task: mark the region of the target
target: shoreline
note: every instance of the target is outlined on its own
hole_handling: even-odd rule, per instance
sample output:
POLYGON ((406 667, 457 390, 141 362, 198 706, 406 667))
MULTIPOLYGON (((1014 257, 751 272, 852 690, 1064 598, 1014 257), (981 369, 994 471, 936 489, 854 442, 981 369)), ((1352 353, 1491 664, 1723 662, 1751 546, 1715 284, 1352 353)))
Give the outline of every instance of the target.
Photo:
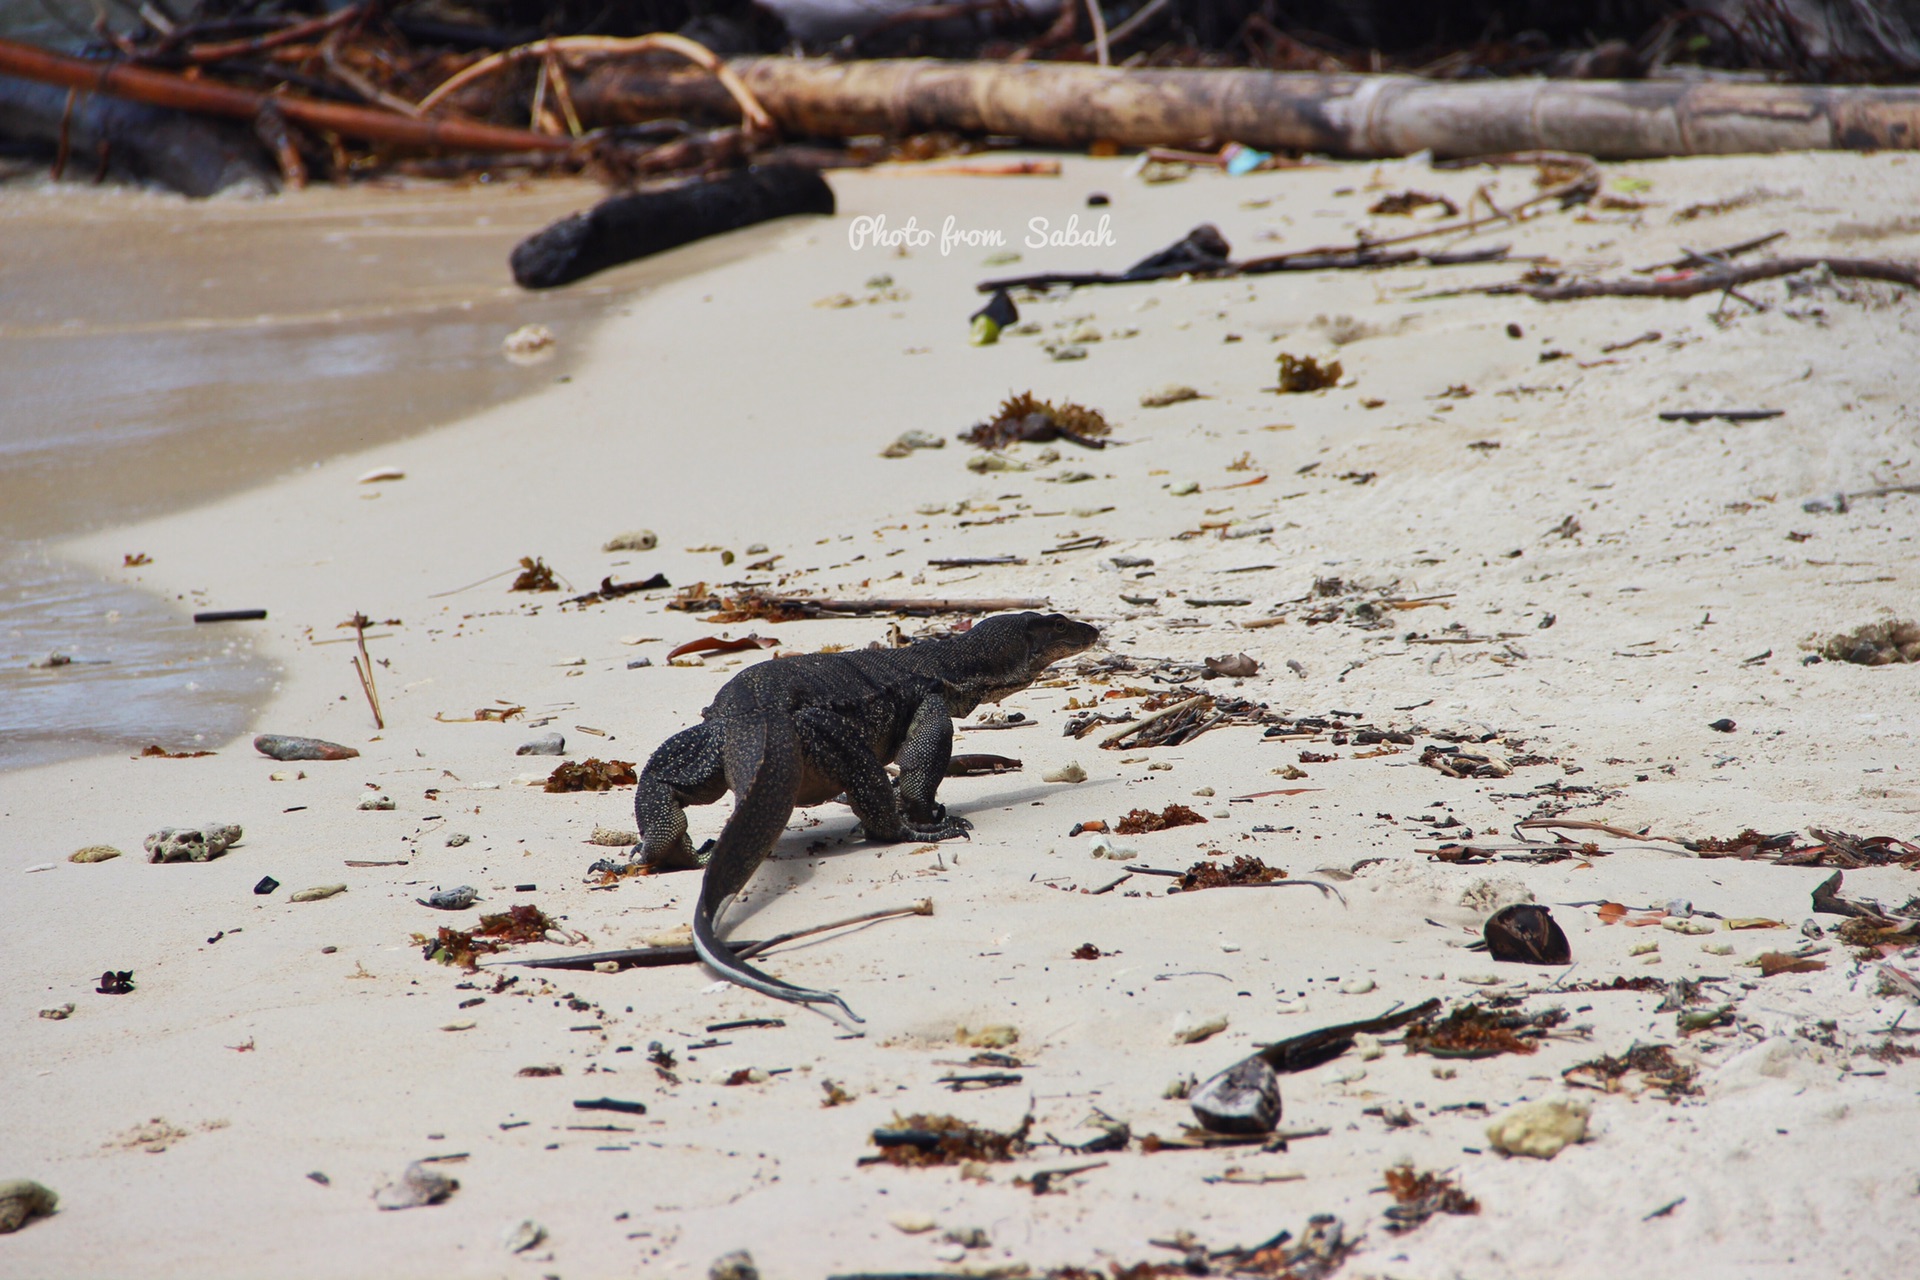
MULTIPOLYGON (((1817 1250, 1847 1275, 1889 1274, 1920 1242, 1910 1214, 1912 1061, 1872 1056, 1910 1002, 1831 939, 1823 970, 1758 977, 1757 954, 1801 946, 1811 890, 1832 872, 1609 844, 1553 863, 1447 864, 1420 852, 1448 839, 1497 840, 1542 812, 1685 837, 1824 827, 1916 838, 1914 668, 1802 663, 1802 643, 1916 598, 1911 498, 1892 494, 1821 515, 1802 502, 1912 479, 1920 300, 1883 288, 1755 286, 1757 313, 1701 299, 1564 304, 1420 295, 1515 274, 1482 266, 1126 286, 1021 303, 1038 332, 967 346, 973 283, 1007 264, 848 249, 852 218, 952 213, 966 226, 1070 215, 1106 191, 1119 245, 1082 258, 1028 255, 1018 269, 1118 269, 1213 220, 1236 246, 1302 247, 1349 237, 1376 196, 1409 187, 1512 201, 1531 174, 1438 173, 1404 161, 1140 186, 1115 162, 1067 159, 1059 180, 835 174, 836 218, 767 229, 753 256, 666 284, 596 330, 575 378, 461 421, 170 517, 67 541, 64 552, 111 575, 129 536, 154 553, 147 582, 266 606, 286 677, 255 728, 354 745, 358 760, 285 766, 236 741, 204 760, 91 759, 9 776, 0 875, 15 876, 21 978, 0 1000, 17 1100, 0 1125, 11 1171, 59 1191, 61 1212, 0 1242, 18 1275, 256 1275, 700 1274, 719 1254, 748 1247, 768 1276, 933 1268, 954 1260, 941 1232, 986 1232, 968 1266, 1165 1261, 1151 1242, 1188 1229, 1210 1248, 1257 1242, 1331 1212, 1365 1241, 1345 1275, 1652 1275, 1684 1249, 1696 1271, 1731 1276, 1817 1250), (413 936, 473 921, 416 905, 431 888, 474 885, 487 912, 533 902, 601 949, 638 945, 687 923, 697 876, 586 882, 593 829, 631 824, 631 791, 551 795, 530 784, 557 762, 513 753, 537 733, 563 732, 570 755, 641 761, 754 655, 668 666, 681 641, 758 630, 795 652, 881 640, 886 618, 724 624, 665 608, 666 591, 562 610, 565 596, 660 570, 678 587, 745 582, 828 595, 1046 596, 1138 666, 1105 682, 1073 670, 1010 701, 1036 728, 962 731, 959 750, 1020 756, 1020 774, 948 781, 940 798, 975 822, 972 840, 931 850, 860 843, 841 807, 800 811, 724 932, 755 937, 933 896, 937 912, 781 950, 766 965, 783 979, 838 991, 869 1020, 865 1039, 692 969, 469 975, 425 961, 413 936), (1504 990, 1570 1018, 1535 1054, 1440 1062, 1398 1046, 1284 1077, 1285 1127, 1329 1130, 1283 1151, 1120 1151, 1046 1196, 1013 1179, 1087 1161, 1045 1150, 977 1172, 857 1165, 890 1118, 926 1112, 1080 1141, 1092 1108, 1164 1137, 1191 1118, 1168 1082, 1212 1073, 1266 1041, 1435 996, 1464 1004, 1504 990), (1117 753, 1060 735, 1071 704, 1121 707, 1165 665, 1240 650, 1261 670, 1206 690, 1415 734, 1398 752, 1221 727, 1183 746, 1117 753), (1648 1093, 1591 1091, 1593 1133, 1549 1162, 1488 1151, 1486 1124, 1522 1100, 1559 1095, 1578 1062, 1668 1043, 1702 1090, 1671 1105, 1648 1093), (1251 852, 1298 879, 1336 871, 1347 902, 1261 891, 1179 894, 1092 856, 1073 824, 1179 802, 1208 822, 1126 840, 1156 868, 1251 852), (1572 939, 1575 980, 1689 979, 1735 1010, 1730 1024, 1682 1037, 1658 990, 1556 995, 1562 971, 1498 965, 1463 949, 1495 905, 1545 903, 1572 939), (1016 470, 972 472, 965 444, 878 457, 905 430, 952 436, 1025 389, 1106 411, 1112 447, 1016 446, 1016 470), (1455 1174, 1482 1209, 1390 1235, 1374 1188, 1399 1161, 1455 1174), (954 1094, 955 1027, 1016 1026, 1022 1087, 954 1094), (1586 903, 1677 899, 1781 927, 1693 934, 1607 925, 1586 903), (154 867, 138 855, 146 831, 210 818, 244 825, 243 843, 209 864, 154 867), (431 1155, 463 1183, 445 1206, 382 1214, 369 1192, 431 1155), (374 731, 336 625, 357 612, 383 622, 370 646, 389 727, 374 731), (1422 764, 1424 748, 1466 741, 1513 762, 1503 778, 1455 779, 1422 764), (1342 362, 1340 386, 1299 396, 1271 392, 1278 352, 1342 362), (487 577, 541 556, 574 590, 527 597, 487 577), (1786 408, 1764 423, 1661 424, 1672 406, 1786 408), (589 1133, 575 1100, 643 1100, 648 1112, 589 1133), (1229 1026, 1201 1044, 1174 1043, 1175 1022, 1219 1015, 1229 1026), (523 1217, 549 1233, 523 1256, 497 1243, 523 1217), (607 538, 644 526, 660 548, 608 555, 607 538), (999 555, 1026 565, 940 570, 930 559, 999 555), (106 968, 135 971, 133 995, 91 993, 106 968), (158 1116, 179 1133, 150 1154, 136 1131, 158 1116), (76 866, 66 852, 100 842, 128 856, 76 866), (295 905, 290 892, 337 881, 346 893, 295 905), (1076 786, 1039 780, 1071 760, 1091 776, 1076 786), (1143 408, 1169 382, 1202 397, 1143 408), (646 1059, 652 1041, 674 1054, 673 1080, 646 1059), (356 487, 374 464, 407 478, 356 487)), ((1639 215, 1549 214, 1498 238, 1606 273, 1785 226, 1812 252, 1844 217, 1897 257, 1920 243, 1900 222, 1920 181, 1900 157, 1783 156, 1603 166, 1643 192, 1639 215)), ((1910 870, 1847 870, 1846 895, 1903 902, 1910 870)), ((696 843, 725 820, 726 802, 690 813, 696 843)))

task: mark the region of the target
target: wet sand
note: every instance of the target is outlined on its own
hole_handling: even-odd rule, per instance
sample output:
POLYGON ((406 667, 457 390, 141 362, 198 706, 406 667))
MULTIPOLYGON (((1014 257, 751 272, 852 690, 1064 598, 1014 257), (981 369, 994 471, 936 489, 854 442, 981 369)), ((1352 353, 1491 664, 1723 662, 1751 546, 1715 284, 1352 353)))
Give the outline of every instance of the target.
POLYGON ((603 194, 585 181, 313 189, 272 199, 185 200, 171 195, 28 180, 0 188, 0 386, 0 726, 0 769, 151 743, 186 749, 237 734, 272 686, 273 667, 252 655, 252 627, 194 628, 192 608, 247 607, 256 602, 144 596, 137 570, 115 584, 63 562, 47 541, 197 505, 341 454, 404 438, 567 377, 594 323, 663 280, 751 251, 752 236, 682 251, 557 292, 532 295, 512 284, 506 254, 517 240, 603 194), (501 339, 524 323, 546 324, 558 340, 552 359, 521 367, 502 357, 501 339), (57 651, 85 664, 49 671, 26 665, 57 651))

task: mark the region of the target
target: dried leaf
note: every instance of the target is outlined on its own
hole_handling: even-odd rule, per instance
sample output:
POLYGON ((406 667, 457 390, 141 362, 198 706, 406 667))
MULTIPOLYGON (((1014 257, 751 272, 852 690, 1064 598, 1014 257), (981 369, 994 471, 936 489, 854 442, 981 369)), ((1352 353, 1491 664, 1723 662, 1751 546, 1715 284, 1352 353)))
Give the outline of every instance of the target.
POLYGON ((688 641, 670 651, 666 656, 668 661, 692 653, 732 653, 756 648, 767 649, 775 648, 780 643, 777 639, 751 634, 733 640, 711 636, 688 641))

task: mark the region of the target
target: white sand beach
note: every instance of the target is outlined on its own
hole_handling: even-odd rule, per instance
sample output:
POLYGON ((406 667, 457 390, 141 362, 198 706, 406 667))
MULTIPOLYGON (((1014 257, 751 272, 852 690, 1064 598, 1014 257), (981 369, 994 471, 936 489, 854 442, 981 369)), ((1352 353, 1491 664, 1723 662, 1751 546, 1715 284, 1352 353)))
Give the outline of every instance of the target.
MULTIPOLYGON (((1509 207, 1533 193, 1533 172, 1355 163, 1145 186, 1119 160, 1067 159, 1059 178, 836 172, 837 217, 755 229, 656 279, 601 320, 548 386, 456 421, 176 513, 68 541, 64 556, 190 610, 266 608, 268 621, 226 625, 279 673, 250 731, 195 759, 92 757, 0 776, 0 882, 6 883, 0 1172, 57 1190, 59 1212, 0 1239, 0 1274, 25 1277, 701 1277, 720 1254, 748 1249, 766 1278, 1181 1263, 1174 1239, 1220 1251, 1338 1215, 1355 1277, 1898 1276, 1920 1245, 1916 1003, 1880 970, 1915 971, 1896 943, 1866 960, 1809 901, 1832 868, 1691 855, 1677 840, 1820 829, 1920 842, 1920 666, 1806 662, 1821 637, 1920 610, 1920 495, 1879 491, 1920 484, 1920 298, 1886 284, 1774 281, 1682 301, 1425 295, 1518 277, 1522 264, 1335 271, 1088 288, 1019 303, 1034 332, 968 345, 977 280, 1032 271, 1116 271, 1210 221, 1247 257, 1418 228, 1367 208, 1407 188, 1509 207), (935 910, 778 948, 761 963, 788 981, 837 991, 866 1019, 863 1036, 685 965, 607 973, 438 965, 411 938, 531 902, 581 941, 519 945, 488 961, 639 946, 688 924, 698 874, 589 878, 595 828, 632 828, 632 788, 552 795, 536 785, 559 761, 514 749, 559 732, 569 756, 641 762, 747 663, 951 625, 954 617, 713 623, 658 590, 567 608, 566 597, 652 575, 834 597, 1035 597, 1102 628, 1102 645, 1006 703, 1029 728, 962 731, 957 750, 1017 756, 1021 772, 947 781, 940 797, 975 830, 937 848, 862 843, 844 805, 801 811, 725 926, 752 939, 931 897, 935 910), (1281 1079, 1288 1148, 1141 1149, 1193 1122, 1170 1082, 1211 1075, 1267 1042, 1436 997, 1451 1005, 1506 993, 1568 1015, 1531 1053, 1446 1060, 1387 1043, 1281 1079), (1062 734, 1073 703, 1113 711, 1164 666, 1245 652, 1258 674, 1194 683, 1286 714, 1411 734, 1411 746, 1216 728, 1182 746, 1116 751, 1062 734), (1111 446, 1015 445, 1016 470, 973 472, 957 435, 1019 391, 1102 410, 1111 446), (982 1167, 862 1165, 873 1130, 920 1112, 1010 1131, 1031 1113, 1031 1152, 982 1167), (1571 970, 1499 963, 1466 948, 1496 907, 1546 904, 1571 941, 1571 970), (1588 1137, 1548 1160, 1498 1154, 1486 1128, 1520 1102, 1572 1095, 1592 1105, 1588 1137), (1382 1174, 1399 1163, 1452 1175, 1480 1209, 1389 1232, 1382 1174), (1696 1072, 1685 1096, 1569 1083, 1575 1065, 1657 1043, 1696 1072), (1598 847, 1555 862, 1443 863, 1423 849, 1553 840, 1531 816, 1593 822, 1666 840, 1566 829, 1598 847), (1244 855, 1338 887, 1184 892, 1145 872, 1244 855), (1002 232, 1012 263, 985 247, 851 248, 860 216, 1002 232), (1096 859, 1075 824, 1186 803, 1207 823, 1116 839, 1136 857, 1096 859), (980 1072, 956 1028, 1015 1027, 1018 1084, 951 1092, 941 1078, 980 1072), (140 849, 150 831, 216 820, 245 830, 218 860, 157 866, 140 849), (442 1205, 381 1212, 373 1192, 423 1157, 461 1185, 442 1205), (1591 990, 1642 977, 1693 981, 1721 1024, 1683 1035, 1662 990, 1591 990), (1113 246, 1026 248, 1030 220, 1106 215, 1113 246), (357 748, 357 759, 285 763, 256 753, 252 733, 310 735, 357 748), (1504 777, 1455 777, 1421 764, 1424 748, 1466 742, 1506 763, 1504 777), (1275 394, 1280 352, 1343 366, 1330 390, 1275 394), (1603 922, 1599 902, 1654 910, 1690 899, 1695 932, 1603 922), (682 642, 751 631, 780 647, 669 665, 682 642), (1084 1143, 1095 1109, 1132 1127, 1128 1149, 1086 1156, 1045 1142, 1084 1143), (386 727, 377 731, 351 662, 361 613, 386 727), (569 590, 510 593, 519 559, 539 556, 569 590), (1749 961, 1811 945, 1824 969, 1763 975, 1749 961), (1760 421, 1662 421, 1661 410, 1782 410, 1760 421), (416 900, 465 883, 482 902, 455 915, 416 900), (947 437, 944 448, 879 456, 909 429, 947 437), (603 553, 608 538, 645 527, 658 549, 603 553), (1025 563, 940 570, 929 559, 1003 555, 1025 563), (1226 1029, 1182 1045, 1174 1027, 1218 1016, 1226 1029), (544 1238, 512 1253, 502 1235, 530 1218, 544 1238), (133 972, 130 994, 97 994, 102 970, 133 972), (644 1115, 574 1108, 600 1097, 644 1103, 644 1115), (125 856, 75 865, 73 850, 103 843, 125 856), (1200 396, 1144 408, 1169 383, 1200 396), (1086 782, 1041 781, 1076 761, 1086 782)), ((1604 277, 1782 230, 1770 252, 1914 258, 1920 163, 1898 155, 1786 155, 1603 166, 1615 209, 1557 210, 1470 239, 1604 277)), ((1843 895, 1896 908, 1920 891, 1912 868, 1846 870, 1843 895)), ((691 811, 695 840, 716 834, 732 801, 691 811)))

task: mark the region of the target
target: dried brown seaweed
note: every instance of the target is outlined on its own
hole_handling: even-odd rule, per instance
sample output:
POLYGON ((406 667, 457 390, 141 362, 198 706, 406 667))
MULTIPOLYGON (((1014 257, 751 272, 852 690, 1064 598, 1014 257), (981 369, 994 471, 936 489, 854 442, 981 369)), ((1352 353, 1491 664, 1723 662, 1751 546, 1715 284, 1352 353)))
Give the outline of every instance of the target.
POLYGON ((631 762, 589 758, 584 761, 564 763, 555 768, 544 785, 544 790, 550 793, 560 793, 578 791, 605 791, 617 786, 635 785, 638 779, 631 762))
POLYGON ((560 587, 551 568, 540 557, 522 557, 519 562, 521 570, 509 587, 510 592, 535 592, 558 591, 560 587))
POLYGON ((1216 861, 1202 861, 1194 863, 1179 879, 1179 889, 1183 892, 1226 886, 1271 883, 1286 878, 1287 873, 1281 869, 1270 867, 1257 857, 1242 854, 1236 856, 1230 864, 1223 865, 1216 861))
POLYGON ((1338 384, 1344 372, 1340 361, 1330 361, 1323 367, 1313 356, 1297 357, 1289 353, 1280 353, 1277 357, 1279 367, 1277 385, 1272 389, 1279 393, 1302 393, 1322 390, 1338 384))
POLYGON ((1884 620, 1863 625, 1848 633, 1828 637, 1817 651, 1828 660, 1871 666, 1920 662, 1920 623, 1910 620, 1884 620))
POLYGON ((1384 1176, 1387 1189, 1396 1202, 1384 1212, 1389 1233, 1404 1233, 1414 1230, 1435 1214, 1474 1215, 1480 1212, 1479 1202, 1468 1194, 1448 1175, 1435 1172, 1417 1173, 1411 1165, 1404 1164, 1386 1170, 1384 1176))
POLYGON ((1182 826, 1207 823, 1207 819, 1189 807, 1178 803, 1168 804, 1159 814, 1143 809, 1133 809, 1120 819, 1114 828, 1115 834, 1130 835, 1154 832, 1182 826))
POLYGON ((868 1158, 868 1162, 877 1161, 907 1167, 923 1167, 970 1162, 1007 1162, 1027 1150, 1032 1117, 1028 1116, 1015 1131, 1004 1133, 978 1127, 952 1116, 915 1113, 905 1117, 895 1116, 893 1124, 873 1131, 871 1141, 881 1149, 879 1156, 868 1158))
POLYGON ((984 449, 996 450, 1017 442, 1045 442, 1062 439, 1092 449, 1104 448, 1111 429, 1101 412, 1072 402, 1054 403, 1036 398, 1030 391, 1007 397, 991 420, 979 424, 960 434, 960 440, 984 449))
POLYGON ((1654 1090, 1670 1101, 1703 1092, 1695 1083, 1697 1067, 1676 1060, 1669 1045, 1633 1045, 1624 1055, 1604 1056, 1580 1063, 1562 1073, 1567 1082, 1613 1092, 1621 1092, 1633 1088, 1654 1090))
POLYGON ((1531 1054, 1537 1051, 1536 1041, 1569 1016, 1558 1006, 1533 1015, 1471 1003, 1456 1008, 1440 1019, 1427 1018, 1408 1028, 1404 1038, 1409 1052, 1421 1052, 1444 1058, 1484 1058, 1506 1053, 1531 1054))

